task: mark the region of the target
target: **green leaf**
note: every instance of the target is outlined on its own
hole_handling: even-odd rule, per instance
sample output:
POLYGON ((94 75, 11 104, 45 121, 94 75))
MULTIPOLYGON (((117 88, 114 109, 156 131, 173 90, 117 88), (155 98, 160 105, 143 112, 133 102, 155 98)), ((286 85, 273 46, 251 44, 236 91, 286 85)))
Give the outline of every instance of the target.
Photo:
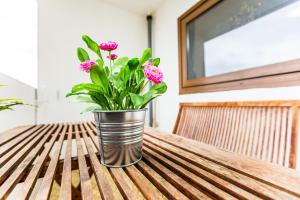
POLYGON ((130 70, 133 71, 138 67, 140 63, 138 58, 134 58, 128 61, 128 65, 130 70))
MULTIPOLYGON (((103 92, 103 90, 97 85, 90 83, 81 83, 83 84, 78 84, 72 87, 72 93, 75 93, 83 91, 94 92, 104 93, 103 92)), ((71 96, 70 94, 69 96, 71 96)))
POLYGON ((0 103, 3 103, 4 101, 4 103, 9 101, 13 101, 22 102, 22 100, 18 98, 2 98, 1 100, 0 98, 0 103))
POLYGON ((96 103, 90 98, 92 97, 86 96, 77 96, 75 99, 76 102, 89 103, 96 103))
POLYGON ((157 66, 160 64, 160 58, 155 58, 154 60, 153 58, 152 65, 157 66))
POLYGON ((93 66, 90 71, 90 77, 93 83, 99 85, 101 85, 101 79, 100 68, 103 68, 103 61, 101 60, 98 61, 100 62, 97 62, 98 65, 93 66))
POLYGON ((143 108, 147 106, 147 104, 155 98, 159 96, 167 91, 167 86, 163 81, 162 83, 153 85, 147 93, 143 95, 143 102, 140 108, 143 108))
POLYGON ((82 62, 89 60, 90 60, 88 53, 82 48, 77 48, 77 53, 78 59, 82 62))
POLYGON ((113 71, 116 69, 119 69, 127 65, 129 58, 127 57, 120 57, 122 58, 117 58, 119 59, 115 60, 113 67, 112 65, 113 71))
POLYGON ((156 84, 152 85, 151 89, 150 87, 150 91, 153 90, 154 90, 158 93, 156 94, 162 94, 166 92, 167 90, 167 85, 163 82, 159 84, 156 84))
POLYGON ((95 110, 101 110, 101 107, 99 106, 90 106, 86 108, 82 111, 81 111, 80 115, 81 114, 95 110))
POLYGON ((134 107, 134 109, 139 109, 143 104, 144 100, 143 96, 138 95, 133 93, 130 93, 130 97, 133 103, 134 107))
POLYGON ((98 69, 97 67, 98 72, 97 73, 99 77, 100 81, 100 84, 103 89, 104 90, 106 94, 108 94, 109 82, 105 69, 103 66, 103 61, 99 59, 96 61, 98 64, 98 69))
POLYGON ((154 96, 149 99, 144 99, 144 101, 141 107, 140 108, 142 109, 146 107, 148 103, 156 98, 157 97, 162 95, 157 95, 155 96, 154 96))
POLYGON ((114 82, 117 87, 122 90, 126 90, 129 88, 126 88, 127 83, 130 77, 130 71, 128 66, 127 65, 123 67, 122 67, 120 71, 117 75, 117 76, 114 77, 114 82))
POLYGON ((82 38, 83 41, 85 42, 89 49, 96 53, 101 59, 102 60, 103 60, 102 55, 99 48, 98 44, 94 41, 88 36, 87 35, 83 35, 82 38))
POLYGON ((116 100, 116 101, 121 108, 123 107, 123 102, 127 94, 127 91, 125 90, 121 90, 121 92, 117 95, 116 100))
POLYGON ((143 69, 140 68, 135 71, 135 75, 136 79, 134 80, 136 80, 136 84, 139 84, 143 79, 144 81, 145 77, 143 69))
POLYGON ((139 83, 138 82, 134 89, 135 94, 136 93, 140 93, 144 86, 145 82, 145 78, 141 79, 139 83))
POLYGON ((74 96, 81 95, 90 95, 88 93, 84 92, 74 92, 76 93, 71 92, 67 94, 66 93, 66 97, 74 96))
POLYGON ((112 108, 106 96, 102 94, 94 92, 89 92, 89 94, 93 101, 98 104, 102 107, 102 109, 110 110, 112 108))
POLYGON ((106 71, 105 70, 103 66, 103 61, 99 59, 98 58, 97 63, 98 65, 92 67, 90 71, 90 77, 92 81, 95 85, 97 85, 101 88, 104 93, 108 94, 108 90, 109 84, 106 71))
POLYGON ((106 76, 109 76, 110 72, 110 70, 108 66, 106 66, 105 69, 106 76))
POLYGON ((151 50, 152 49, 149 48, 145 49, 143 53, 141 58, 140 59, 140 64, 142 65, 143 64, 150 59, 151 55, 151 50))

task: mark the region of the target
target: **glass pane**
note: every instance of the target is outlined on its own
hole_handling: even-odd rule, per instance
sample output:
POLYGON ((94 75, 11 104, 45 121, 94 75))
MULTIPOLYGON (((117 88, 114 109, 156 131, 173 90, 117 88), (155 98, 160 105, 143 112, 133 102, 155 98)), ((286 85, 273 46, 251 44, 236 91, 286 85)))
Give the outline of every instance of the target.
POLYGON ((187 33, 188 79, 190 80, 205 76, 209 76, 226 73, 283 61, 289 60, 300 57, 300 48, 299 41, 300 29, 299 22, 300 18, 300 2, 293 0, 243 0, 239 1, 233 0, 227 0, 219 3, 208 11, 191 22, 187 26, 187 33))

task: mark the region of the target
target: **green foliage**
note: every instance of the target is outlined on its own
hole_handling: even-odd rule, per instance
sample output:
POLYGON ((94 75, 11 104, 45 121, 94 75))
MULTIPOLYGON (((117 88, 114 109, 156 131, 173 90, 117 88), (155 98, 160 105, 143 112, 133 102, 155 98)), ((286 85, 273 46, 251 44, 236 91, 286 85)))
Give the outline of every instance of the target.
MULTIPOLYGON (((163 82, 159 84, 153 85, 149 89, 149 80, 144 76, 143 66, 149 62, 151 57, 151 51, 150 47, 145 50, 140 58, 135 58, 121 57, 114 61, 115 62, 110 61, 110 65, 106 66, 102 58, 102 55, 97 43, 85 34, 82 38, 88 48, 99 57, 95 59, 97 64, 92 67, 89 73, 90 73, 91 83, 84 83, 78 84, 72 87, 71 92, 66 95, 68 97, 75 96, 74 101, 91 104, 83 112, 91 111, 96 109, 105 110, 124 110, 141 109, 145 108, 150 101, 166 92, 167 90, 167 85, 163 82)), ((91 59, 87 51, 82 48, 78 48, 77 53, 79 61, 83 62, 91 59)), ((151 63, 153 65, 158 66, 160 62, 160 58, 154 58, 151 63)))
MULTIPOLYGON (((17 105, 23 105, 23 103, 21 99, 15 98, 0 98, 0 111, 7 110, 12 110, 12 106, 13 107, 17 105)), ((0 85, 0 87, 6 86, 4 85, 0 85)))
POLYGON ((97 43, 90 38, 89 36, 85 35, 83 35, 82 38, 82 40, 86 43, 87 47, 99 56, 101 60, 103 60, 102 57, 102 55, 99 48, 97 43))
POLYGON ((77 51, 77 55, 79 60, 82 62, 89 60, 90 60, 88 53, 82 48, 78 48, 77 51))
POLYGON ((157 66, 160 64, 160 58, 155 58, 154 60, 153 58, 152 65, 157 66))
POLYGON ((140 59, 140 64, 143 64, 151 58, 151 50, 152 49, 149 48, 145 49, 143 53, 141 58, 140 59))

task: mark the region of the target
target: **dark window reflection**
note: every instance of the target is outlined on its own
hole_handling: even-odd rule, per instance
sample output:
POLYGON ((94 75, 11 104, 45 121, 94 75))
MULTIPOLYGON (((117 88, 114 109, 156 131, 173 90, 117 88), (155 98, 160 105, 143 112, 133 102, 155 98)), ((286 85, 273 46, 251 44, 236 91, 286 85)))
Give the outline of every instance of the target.
MULTIPOLYGON (((217 67, 214 65, 206 66, 205 58, 209 57, 212 61, 216 56, 216 60, 219 59, 219 65, 224 64, 226 67, 226 59, 230 59, 230 53, 225 60, 218 57, 219 53, 213 49, 207 50, 204 44, 218 37, 222 39, 222 35, 231 31, 247 25, 257 19, 267 15, 294 2, 300 3, 296 0, 224 0, 200 16, 192 21, 187 26, 187 42, 188 74, 188 79, 190 80, 205 76, 209 76, 231 71, 235 71, 256 66, 247 66, 248 62, 242 63, 238 63, 237 67, 233 66, 229 71, 222 71, 222 66, 217 67), (212 69, 207 67, 216 67, 216 69, 212 69)), ((218 42, 214 42, 214 47, 223 47, 217 50, 229 51, 231 43, 226 43, 221 40, 216 41, 218 42)), ((260 27, 256 26, 256 28, 268 31, 268 27, 260 27)), ((247 35, 247 38, 238 38, 245 40, 251 40, 247 35)), ((270 26, 276 26, 276 22, 274 19, 274 24, 270 24, 270 26)), ((284 29, 281 34, 285 34, 284 29)), ((257 59, 259 59, 259 55, 257 55, 257 59)))

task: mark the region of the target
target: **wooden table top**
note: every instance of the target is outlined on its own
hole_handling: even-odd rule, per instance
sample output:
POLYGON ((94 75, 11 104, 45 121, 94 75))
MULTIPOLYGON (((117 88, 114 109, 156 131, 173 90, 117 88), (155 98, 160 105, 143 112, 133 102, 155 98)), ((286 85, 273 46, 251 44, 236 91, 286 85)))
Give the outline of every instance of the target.
POLYGON ((143 149, 143 159, 135 165, 125 168, 107 168, 100 163, 97 151, 98 145, 93 123, 88 122, 72 124, 51 124, 32 126, 21 126, 0 134, 0 199, 50 199, 155 199, 262 199, 300 199, 300 173, 295 170, 284 168, 257 160, 243 157, 239 155, 217 149, 214 147, 178 136, 169 134, 165 134, 149 128, 145 129, 143 149))

